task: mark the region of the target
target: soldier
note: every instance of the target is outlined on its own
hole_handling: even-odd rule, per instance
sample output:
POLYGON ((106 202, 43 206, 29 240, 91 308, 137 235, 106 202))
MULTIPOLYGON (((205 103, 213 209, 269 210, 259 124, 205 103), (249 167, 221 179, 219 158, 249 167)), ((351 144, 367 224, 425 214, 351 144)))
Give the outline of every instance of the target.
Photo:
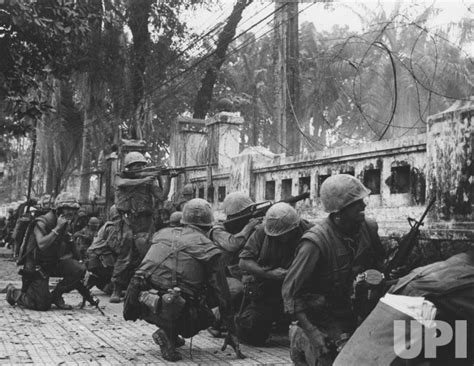
MULTIPOLYGON (((224 253, 223 258, 229 272, 230 276, 240 281, 242 277, 242 274, 239 265, 239 255, 245 244, 257 225, 262 222, 263 218, 257 219, 248 219, 243 222, 239 223, 237 227, 231 229, 226 227, 221 223, 215 224, 208 235, 214 242, 224 253)), ((228 219, 237 216, 244 211, 254 203, 249 196, 242 192, 233 192, 224 199, 222 207, 228 219)))
POLYGON ((183 211, 184 205, 193 198, 194 194, 194 189, 192 184, 188 182, 183 188, 180 195, 178 195, 178 198, 175 204, 175 207, 176 211, 183 211))
POLYGON ((115 204, 124 221, 119 254, 115 264, 112 279, 114 290, 109 302, 116 303, 120 302, 121 291, 125 290, 134 272, 149 249, 151 237, 155 230, 153 214, 166 199, 170 188, 170 180, 174 173, 167 176, 149 176, 141 177, 139 173, 147 164, 146 158, 140 152, 129 152, 124 159, 124 171, 116 177, 115 185, 116 189, 115 196, 115 204))
POLYGON ((289 321, 284 317, 281 287, 288 269, 293 260, 297 243, 305 231, 312 227, 307 221, 300 219, 295 209, 285 203, 275 203, 266 213, 264 223, 256 227, 255 232, 251 235, 240 254, 240 268, 250 274, 244 278, 245 291, 244 298, 245 305, 237 316, 236 321, 237 331, 240 339, 252 345, 263 345, 271 332, 273 322, 277 322, 279 326, 288 325, 289 321))
POLYGON ((89 219, 87 212, 84 208, 80 208, 77 213, 73 224, 73 233, 74 233, 78 232, 86 227, 89 219))
POLYGON ((54 201, 51 195, 49 194, 45 194, 40 198, 39 203, 38 216, 41 215, 43 215, 52 210, 53 202, 54 201))
POLYGON ((184 343, 178 336, 188 338, 193 336, 210 325, 214 318, 212 313, 206 304, 206 293, 210 293, 218 299, 220 311, 226 321, 229 330, 224 346, 229 345, 234 348, 238 356, 242 358, 237 340, 234 335, 233 314, 230 298, 221 258, 221 252, 206 236, 214 220, 210 204, 202 199, 193 199, 185 205, 181 222, 185 226, 164 228, 153 236, 152 246, 132 279, 128 288, 124 308, 124 319, 129 320, 143 319, 152 324, 156 324, 159 328, 153 335, 153 339, 160 347, 163 358, 169 361, 181 360, 181 355, 175 349, 184 343))
POLYGON ((100 224, 100 220, 96 217, 90 217, 86 227, 77 232, 73 234, 74 243, 79 254, 79 260, 84 262, 87 257, 87 250, 91 245, 94 239, 97 235, 100 224))
MULTIPOLYGON (((209 238, 223 251, 222 259, 227 269, 226 274, 227 280, 234 305, 238 307, 241 302, 241 298, 243 293, 242 274, 239 265, 239 255, 248 239, 254 231, 256 226, 262 222, 263 218, 251 219, 240 220, 233 228, 226 228, 221 222, 214 225, 209 234, 209 238)), ((243 212, 254 203, 247 194, 240 192, 233 192, 226 196, 223 202, 222 207, 228 219, 237 216, 243 212)), ((219 321, 207 330, 215 337, 221 337, 221 325, 219 321)))
POLYGON ((377 233, 378 227, 376 222, 365 218, 365 206, 364 199, 371 193, 360 181, 351 175, 339 174, 327 178, 323 183, 320 191, 322 203, 329 216, 314 226, 303 235, 297 249, 295 258, 287 274, 282 288, 285 310, 299 322, 290 328, 291 357, 296 364, 331 365, 335 356, 335 350, 328 347, 329 343, 333 345, 338 344, 355 329, 357 318, 352 309, 351 298, 354 280, 358 274, 368 269, 382 269, 384 251, 377 233))
POLYGON ((123 222, 114 204, 109 211, 109 220, 99 230, 91 245, 87 250, 87 268, 88 270, 86 286, 89 288, 96 286, 110 295, 112 291, 109 292, 110 283, 116 259, 118 255, 123 223, 123 222))
POLYGON ((170 227, 175 227, 182 226, 181 221, 182 216, 182 212, 180 211, 175 211, 170 215, 169 224, 170 227))
POLYGON ((23 284, 22 289, 15 289, 13 285, 7 286, 7 301, 12 305, 18 304, 29 309, 47 311, 53 303, 60 309, 73 309, 65 303, 62 295, 76 288, 84 296, 91 295, 81 282, 86 271, 84 265, 73 259, 73 247, 71 226, 79 206, 77 199, 71 193, 63 192, 55 199, 55 209, 36 219, 33 232, 27 238, 26 252, 21 254, 25 261, 24 267, 21 271, 23 284), (63 278, 50 294, 49 290, 49 276, 61 277, 63 278))
MULTIPOLYGON (((414 359, 402 360, 403 354, 395 354, 394 347, 394 324, 396 320, 403 322, 414 318, 402 312, 400 307, 390 307, 390 301, 379 301, 376 307, 365 320, 352 336, 336 359, 334 365, 343 366, 350 363, 356 365, 371 365, 375 364, 394 365, 402 364, 419 365, 472 365, 474 361, 474 294, 474 248, 466 252, 457 254, 444 261, 437 262, 415 269, 406 276, 399 279, 395 285, 389 290, 390 294, 418 297, 423 297, 434 304, 436 308, 436 321, 441 320, 448 323, 452 329, 456 329, 456 322, 467 324, 464 332, 459 332, 450 340, 438 335, 434 336, 432 341, 437 344, 435 357, 428 359, 424 359, 420 344, 420 355, 414 359), (458 355, 458 344, 472 345, 466 348, 467 352, 463 355, 458 355)), ((411 330, 409 336, 410 351, 416 348, 423 340, 423 333, 411 330)))

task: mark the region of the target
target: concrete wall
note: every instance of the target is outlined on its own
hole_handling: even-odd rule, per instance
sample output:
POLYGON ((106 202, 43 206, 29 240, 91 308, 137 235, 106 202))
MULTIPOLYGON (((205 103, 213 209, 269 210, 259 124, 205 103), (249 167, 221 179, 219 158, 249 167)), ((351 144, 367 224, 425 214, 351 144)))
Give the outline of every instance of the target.
MULTIPOLYGON (((213 169, 195 169, 187 172, 186 181, 195 184, 196 195, 208 199, 219 212, 224 195, 238 190, 246 192, 257 202, 267 200, 276 201, 308 191, 311 197, 295 205, 302 217, 314 221, 327 215, 323 210, 319 196, 319 187, 327 176, 339 173, 349 173, 360 179, 374 193, 368 198, 367 215, 375 218, 379 224, 381 235, 389 246, 392 238, 398 238, 410 230, 407 217, 420 218, 430 198, 435 196, 437 200, 433 211, 427 219, 421 233, 421 249, 427 252, 422 254, 427 258, 443 258, 465 248, 474 242, 474 215, 472 209, 474 202, 474 181, 473 150, 474 135, 472 123, 473 102, 451 107, 449 110, 430 118, 428 133, 404 138, 374 142, 355 146, 330 149, 313 153, 287 157, 283 154, 275 154, 262 147, 250 148, 234 156, 218 154, 213 169)), ((232 119, 217 116, 219 129, 211 135, 215 151, 238 151, 238 142, 235 136, 237 124, 232 124, 232 119)), ((178 149, 185 150, 190 146, 181 145, 178 149)))

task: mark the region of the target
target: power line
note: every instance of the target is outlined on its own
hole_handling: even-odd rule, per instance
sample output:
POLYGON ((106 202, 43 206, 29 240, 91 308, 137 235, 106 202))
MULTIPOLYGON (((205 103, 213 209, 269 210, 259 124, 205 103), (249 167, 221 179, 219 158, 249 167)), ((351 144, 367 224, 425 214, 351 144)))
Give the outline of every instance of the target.
MULTIPOLYGON (((284 24, 290 20, 297 15, 306 10, 315 4, 314 2, 308 6, 300 11, 292 17, 287 20, 280 23, 271 28, 260 36, 256 38, 247 40, 226 55, 227 58, 238 52, 244 48, 264 37, 266 35, 271 32, 278 27, 284 24)), ((189 85, 191 82, 196 81, 195 77, 194 79, 189 79, 188 82, 182 83, 176 87, 172 91, 168 93, 162 98, 160 98, 159 103, 165 100, 174 94, 179 89, 189 85)), ((271 21, 266 24, 270 24, 271 21)))
MULTIPOLYGON (((179 77, 187 73, 195 68, 211 57, 215 54, 217 50, 214 50, 197 61, 176 75, 165 81, 161 84, 151 89, 144 94, 144 97, 149 96, 158 89, 168 85, 179 77)), ((232 38, 231 42, 241 37, 247 33, 261 23, 285 6, 287 6, 284 4, 273 11, 269 14, 252 25, 237 35, 232 38)), ((146 113, 153 109, 153 105, 143 110, 142 113, 146 113)))

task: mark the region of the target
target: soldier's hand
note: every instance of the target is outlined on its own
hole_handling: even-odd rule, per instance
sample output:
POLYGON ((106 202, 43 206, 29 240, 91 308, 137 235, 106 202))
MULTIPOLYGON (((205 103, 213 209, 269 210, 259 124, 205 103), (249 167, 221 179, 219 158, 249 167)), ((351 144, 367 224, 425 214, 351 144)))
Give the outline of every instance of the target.
POLYGON ((176 177, 179 175, 179 171, 175 169, 170 169, 169 171, 169 175, 171 178, 176 177))
POLYGON ((306 333, 315 351, 316 355, 315 355, 317 360, 321 355, 329 352, 328 347, 327 349, 326 344, 327 334, 321 331, 315 326, 314 326, 310 328, 312 329, 307 330, 306 333))
POLYGON ((56 228, 59 230, 61 230, 65 228, 69 222, 69 221, 65 216, 61 215, 60 215, 57 220, 56 228))
POLYGON ((228 345, 232 347, 234 350, 238 359, 243 359, 247 357, 241 352, 239 342, 237 336, 233 334, 233 333, 229 331, 226 336, 224 342, 224 343, 221 349, 224 352, 228 345))
POLYGON ((390 271, 389 275, 389 279, 397 279, 406 275, 409 271, 409 269, 407 265, 405 265, 397 267, 390 271))
POLYGON ((284 280, 285 277, 288 271, 286 269, 280 268, 276 268, 267 272, 269 278, 276 280, 284 280))

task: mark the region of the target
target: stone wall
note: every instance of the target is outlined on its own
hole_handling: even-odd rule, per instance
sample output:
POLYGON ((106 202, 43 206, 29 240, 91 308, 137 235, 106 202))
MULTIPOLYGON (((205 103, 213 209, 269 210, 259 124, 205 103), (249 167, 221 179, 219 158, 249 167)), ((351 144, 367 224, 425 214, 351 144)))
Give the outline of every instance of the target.
MULTIPOLYGON (((257 203, 266 200, 277 201, 309 191, 311 196, 304 201, 297 203, 296 207, 303 218, 316 220, 325 216, 319 197, 319 186, 328 176, 339 173, 352 174, 361 180, 372 192, 368 200, 367 215, 375 218, 379 224, 381 236, 388 247, 410 230, 408 217, 419 218, 426 208, 428 200, 435 196, 436 202, 421 231, 420 250, 425 261, 441 259, 470 246, 474 240, 474 218, 472 210, 474 189, 473 145, 474 135, 471 121, 474 108, 474 102, 452 106, 448 111, 431 117, 427 134, 332 149, 288 157, 283 154, 275 154, 262 147, 251 147, 237 154, 239 143, 236 132, 241 122, 237 114, 224 112, 214 117, 213 121, 201 124, 208 126, 217 125, 211 133, 207 132, 207 143, 211 142, 213 157, 210 161, 213 165, 189 170, 182 181, 194 183, 196 196, 208 199, 219 214, 223 199, 229 192, 242 191, 248 193, 257 203)), ((177 146, 180 153, 189 156, 190 144, 177 146)), ((206 134, 200 131, 201 140, 206 134)))

